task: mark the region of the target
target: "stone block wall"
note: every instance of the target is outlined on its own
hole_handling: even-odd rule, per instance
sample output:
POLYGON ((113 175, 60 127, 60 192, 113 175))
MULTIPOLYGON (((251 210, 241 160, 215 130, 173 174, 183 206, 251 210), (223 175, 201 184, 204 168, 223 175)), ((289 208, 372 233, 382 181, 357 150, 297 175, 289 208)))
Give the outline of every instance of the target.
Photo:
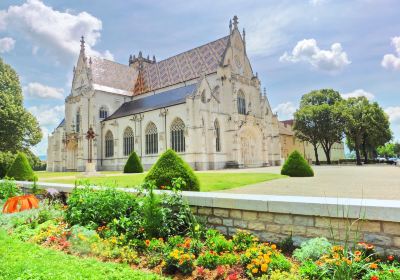
POLYGON ((375 245, 378 252, 383 253, 400 255, 400 222, 370 221, 358 219, 338 218, 334 218, 306 215, 286 214, 261 211, 250 211, 237 209, 191 206, 193 213, 195 214, 209 226, 218 230, 227 236, 231 236, 239 229, 247 230, 253 233, 263 241, 278 242, 291 235, 296 246, 305 240, 316 237, 324 237, 343 244, 346 240, 352 242, 364 241, 375 245))

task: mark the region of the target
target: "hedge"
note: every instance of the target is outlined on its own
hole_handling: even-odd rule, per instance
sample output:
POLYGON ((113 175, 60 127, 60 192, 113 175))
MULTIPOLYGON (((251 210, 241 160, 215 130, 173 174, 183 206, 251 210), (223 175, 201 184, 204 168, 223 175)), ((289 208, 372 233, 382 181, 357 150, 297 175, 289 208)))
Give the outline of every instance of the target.
POLYGON ((171 180, 175 178, 181 178, 185 181, 186 185, 183 189, 184 190, 199 191, 200 187, 199 181, 197 177, 190 166, 170 148, 160 156, 158 160, 153 166, 148 173, 144 181, 147 182, 153 181, 158 188, 162 186, 171 186, 171 180))
POLYGON ((287 175, 291 177, 313 177, 314 175, 313 169, 310 166, 307 162, 298 151, 295 150, 295 151, 290 154, 288 158, 285 162, 281 170, 281 174, 283 175, 287 175))
POLYGON ((133 151, 130 155, 124 167, 124 173, 142 173, 143 171, 143 167, 141 163, 140 159, 137 154, 133 151))

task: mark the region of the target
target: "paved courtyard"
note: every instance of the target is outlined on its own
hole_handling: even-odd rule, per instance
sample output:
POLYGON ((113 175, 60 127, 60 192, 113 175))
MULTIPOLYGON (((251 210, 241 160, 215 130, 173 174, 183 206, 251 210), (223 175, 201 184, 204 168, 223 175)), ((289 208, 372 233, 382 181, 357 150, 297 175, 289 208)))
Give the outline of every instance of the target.
MULTIPOLYGON (((315 176, 310 178, 287 178, 279 179, 224 191, 230 193, 257 194, 280 195, 293 195, 308 196, 331 197, 365 198, 378 199, 400 200, 400 167, 381 165, 369 166, 313 166, 315 174, 315 176)), ((263 171, 271 173, 280 173, 280 167, 269 167, 262 168, 235 170, 235 172, 259 172, 263 171)), ((227 170, 224 172, 232 172, 232 170, 227 170)))

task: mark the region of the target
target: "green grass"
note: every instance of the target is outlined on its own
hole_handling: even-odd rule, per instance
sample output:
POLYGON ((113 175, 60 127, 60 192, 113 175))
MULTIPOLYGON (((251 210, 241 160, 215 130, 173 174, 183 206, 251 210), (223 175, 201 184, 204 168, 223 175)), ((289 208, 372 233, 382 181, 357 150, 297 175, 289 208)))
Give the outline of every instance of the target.
POLYGON ((166 279, 156 275, 147 273, 131 269, 128 265, 122 264, 101 262, 95 259, 89 258, 81 258, 74 256, 68 255, 62 252, 44 248, 34 244, 20 241, 10 236, 4 231, 0 230, 0 280, 17 279, 44 280, 47 279, 57 280, 100 279, 129 279, 134 280, 149 279, 166 279))
MULTIPOLYGON (((202 172, 195 172, 200 181, 200 190, 204 192, 224 190, 267 181, 287 177, 278 174, 266 173, 226 173, 212 172, 208 173, 202 172)), ((96 185, 108 185, 124 187, 132 187, 140 184, 143 180, 146 174, 147 173, 141 173, 139 174, 133 174, 108 177, 102 177, 80 178, 83 180, 87 180, 96 185)), ((74 184, 76 179, 74 175, 70 178, 60 179, 55 178, 52 180, 50 175, 46 173, 45 181, 48 182, 74 184)), ((42 178, 40 173, 37 173, 40 182, 42 178)), ((56 177, 63 177, 62 174, 56 177)), ((64 173, 55 173, 59 175, 64 173)))

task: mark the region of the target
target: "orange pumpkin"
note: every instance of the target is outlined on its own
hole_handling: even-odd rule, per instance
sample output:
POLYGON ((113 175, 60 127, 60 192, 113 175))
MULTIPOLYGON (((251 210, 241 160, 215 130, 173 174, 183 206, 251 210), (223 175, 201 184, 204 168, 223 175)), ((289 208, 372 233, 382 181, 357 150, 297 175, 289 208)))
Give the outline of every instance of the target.
POLYGON ((39 206, 39 202, 37 198, 34 195, 30 194, 31 195, 14 196, 16 197, 9 198, 6 202, 3 207, 3 213, 13 213, 40 207, 39 206))

